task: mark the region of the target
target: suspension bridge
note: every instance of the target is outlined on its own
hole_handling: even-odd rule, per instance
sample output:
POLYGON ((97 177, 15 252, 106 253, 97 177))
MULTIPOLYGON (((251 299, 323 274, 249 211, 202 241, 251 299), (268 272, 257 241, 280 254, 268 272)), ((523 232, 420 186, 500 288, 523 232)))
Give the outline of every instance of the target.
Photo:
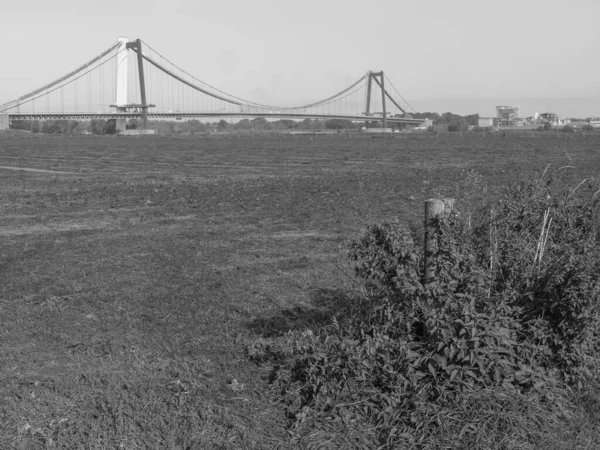
POLYGON ((126 38, 120 38, 114 44, 87 62, 57 79, 0 106, 0 129, 7 128, 12 120, 76 119, 116 119, 119 131, 125 129, 128 119, 139 119, 143 128, 147 128, 149 119, 251 118, 282 119, 338 119, 381 123, 385 129, 390 123, 418 125, 424 121, 411 117, 412 109, 383 71, 366 73, 355 82, 333 95, 321 100, 302 105, 285 107, 256 103, 227 93, 195 77, 156 51, 151 46, 139 39, 132 41, 126 38))

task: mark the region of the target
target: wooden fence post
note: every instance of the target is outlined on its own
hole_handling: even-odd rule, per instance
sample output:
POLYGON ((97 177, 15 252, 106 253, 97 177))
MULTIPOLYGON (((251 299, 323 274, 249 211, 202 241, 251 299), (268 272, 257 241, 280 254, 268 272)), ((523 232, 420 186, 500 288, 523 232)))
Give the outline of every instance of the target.
POLYGON ((423 280, 425 285, 435 281, 434 268, 432 255, 435 243, 434 240, 430 235, 428 230, 431 220, 441 215, 449 215, 452 211, 454 209, 455 199, 451 198, 446 198, 442 199, 429 199, 425 200, 424 238, 424 275, 423 280))

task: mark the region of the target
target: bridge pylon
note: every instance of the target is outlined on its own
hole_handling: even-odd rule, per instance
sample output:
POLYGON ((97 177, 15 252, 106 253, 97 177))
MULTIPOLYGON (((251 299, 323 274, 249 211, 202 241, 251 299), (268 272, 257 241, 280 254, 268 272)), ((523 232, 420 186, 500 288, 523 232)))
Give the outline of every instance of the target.
POLYGON ((383 123, 383 128, 387 128, 387 121, 386 98, 388 98, 402 113, 407 114, 405 110, 401 107, 387 91, 385 88, 385 76, 383 71, 378 72, 369 72, 368 75, 367 94, 365 114, 366 116, 370 116, 372 114, 370 110, 371 106, 372 81, 375 81, 381 90, 382 105, 383 123))
MULTIPOLYGON (((141 110, 142 128, 146 130, 148 122, 148 108, 156 106, 147 104, 143 65, 142 46, 140 39, 130 42, 128 38, 118 38, 119 44, 117 55, 117 61, 116 94, 115 104, 110 106, 116 108, 116 112, 126 113, 131 110, 141 110), (132 104, 128 103, 128 56, 130 48, 136 53, 137 57, 141 104, 132 104)), ((119 118, 116 125, 117 130, 126 130, 127 119, 119 118)))
MULTIPOLYGON (((117 59, 116 90, 115 107, 117 112, 127 112, 128 94, 128 50, 127 45, 130 40, 126 37, 118 37, 119 45, 117 52, 117 59)), ((120 119, 117 119, 116 126, 117 130, 125 130, 126 128, 127 119, 120 119)))

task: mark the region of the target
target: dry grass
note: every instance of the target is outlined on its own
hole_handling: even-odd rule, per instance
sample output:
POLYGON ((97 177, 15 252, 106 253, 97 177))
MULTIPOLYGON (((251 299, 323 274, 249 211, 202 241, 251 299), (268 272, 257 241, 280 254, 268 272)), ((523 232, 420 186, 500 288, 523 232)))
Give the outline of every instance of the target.
POLYGON ((47 449, 197 449, 204 448, 259 449, 291 447, 282 409, 266 395, 264 371, 245 359, 245 345, 262 336, 285 333, 288 329, 327 325, 333 315, 343 313, 352 285, 345 256, 345 240, 368 223, 396 217, 404 220, 421 219, 421 200, 441 192, 452 197, 465 169, 474 169, 498 187, 527 170, 562 158, 566 144, 570 155, 594 172, 598 169, 597 142, 583 139, 575 149, 572 142, 496 139, 476 140, 416 137, 381 140, 282 136, 232 139, 105 138, 27 139, 0 136, 0 165, 58 172, 0 170, 0 448, 12 448, 28 439, 47 449))

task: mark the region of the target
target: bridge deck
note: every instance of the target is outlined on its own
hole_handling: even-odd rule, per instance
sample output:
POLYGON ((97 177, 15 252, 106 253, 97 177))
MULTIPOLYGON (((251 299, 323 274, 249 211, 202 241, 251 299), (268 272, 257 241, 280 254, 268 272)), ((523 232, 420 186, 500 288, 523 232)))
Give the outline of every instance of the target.
MULTIPOLYGON (((379 116, 352 116, 320 114, 282 113, 254 113, 250 112, 230 113, 214 113, 210 112, 190 113, 161 113, 156 112, 147 114, 149 119, 167 119, 222 118, 231 118, 235 119, 254 118, 295 119, 322 119, 326 120, 337 119, 356 121, 372 121, 383 122, 383 118, 379 116)), ((92 113, 8 113, 9 118, 14 120, 57 119, 128 119, 141 118, 141 112, 92 113)), ((422 119, 415 119, 388 117, 386 122, 418 125, 424 122, 422 119)))

